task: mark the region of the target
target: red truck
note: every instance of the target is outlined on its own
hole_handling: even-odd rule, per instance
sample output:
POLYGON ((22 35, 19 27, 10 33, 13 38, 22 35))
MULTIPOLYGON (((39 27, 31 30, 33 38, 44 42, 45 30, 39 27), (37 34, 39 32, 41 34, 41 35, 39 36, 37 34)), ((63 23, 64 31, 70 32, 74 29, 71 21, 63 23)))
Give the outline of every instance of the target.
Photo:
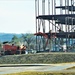
POLYGON ((19 53, 17 54, 22 53, 22 54, 25 53, 26 48, 27 47, 23 45, 23 47, 17 46, 16 47, 13 43, 12 45, 8 44, 4 44, 3 46, 3 50, 5 54, 6 55, 10 55, 15 54, 19 53))

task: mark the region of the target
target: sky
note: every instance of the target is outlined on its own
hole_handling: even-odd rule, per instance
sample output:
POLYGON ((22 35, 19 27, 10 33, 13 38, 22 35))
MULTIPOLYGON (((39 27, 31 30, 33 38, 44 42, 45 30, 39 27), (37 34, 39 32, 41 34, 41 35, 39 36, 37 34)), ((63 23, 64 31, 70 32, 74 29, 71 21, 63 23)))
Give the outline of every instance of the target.
POLYGON ((0 0, 0 33, 35 33, 36 32, 35 25, 35 0, 0 0))
MULTIPOLYGON (((35 16, 35 0, 0 0, 0 33, 35 33, 36 31, 35 16)), ((48 3, 47 5, 48 1, 47 3, 48 0, 46 0, 45 9, 46 7, 45 14, 48 14, 48 3)), ((39 11, 40 9, 39 13, 42 14, 42 10, 41 5, 42 7, 41 2, 43 1, 39 0, 40 2, 39 3, 40 7, 39 5, 39 11)), ((46 30, 50 29, 49 28, 47 24, 50 24, 48 22, 44 23, 46 24, 46 30)), ((58 0, 57 1, 56 5, 59 6, 60 5, 59 1, 61 0, 58 0)), ((60 10, 55 11, 59 14, 60 12, 60 10)), ((50 3, 51 7, 50 5, 50 10, 51 8, 52 10, 52 6, 50 3)), ((63 6, 65 3, 63 2, 63 6)), ((51 10, 49 11, 52 12, 51 10)), ((62 0, 63 1, 65 1, 63 0, 62 0)))

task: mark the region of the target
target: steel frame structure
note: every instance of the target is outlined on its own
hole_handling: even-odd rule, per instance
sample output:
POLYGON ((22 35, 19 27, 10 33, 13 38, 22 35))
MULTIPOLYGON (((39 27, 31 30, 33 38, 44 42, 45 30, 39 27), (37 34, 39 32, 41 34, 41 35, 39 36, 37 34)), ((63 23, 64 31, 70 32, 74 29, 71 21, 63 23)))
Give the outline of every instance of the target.
POLYGON ((75 36, 74 31, 75 33, 75 8, 74 3, 75 5, 75 0, 35 0, 35 9, 36 25, 36 32, 37 33, 41 32, 47 34, 48 36, 50 31, 50 37, 47 39, 46 39, 43 37, 42 36, 41 34, 37 35, 36 33, 36 49, 38 51, 42 50, 41 49, 41 40, 43 39, 43 50, 46 50, 46 46, 45 45, 47 40, 49 51, 60 51, 60 48, 56 47, 57 45, 57 42, 59 42, 58 46, 59 45, 60 45, 61 43, 61 47, 63 44, 64 46, 64 42, 62 45, 61 42, 62 41, 66 40, 65 41, 66 46, 65 51, 65 52, 68 51, 71 51, 71 45, 74 44, 75 36), (51 38, 52 35, 54 35, 57 37, 53 37, 51 38), (62 35, 65 36, 63 39, 62 35), (48 29, 45 28, 47 27, 48 29), (47 24, 46 22, 47 20, 47 24), (53 47, 54 45, 55 47, 53 47), (70 50, 69 49, 70 47, 70 50))

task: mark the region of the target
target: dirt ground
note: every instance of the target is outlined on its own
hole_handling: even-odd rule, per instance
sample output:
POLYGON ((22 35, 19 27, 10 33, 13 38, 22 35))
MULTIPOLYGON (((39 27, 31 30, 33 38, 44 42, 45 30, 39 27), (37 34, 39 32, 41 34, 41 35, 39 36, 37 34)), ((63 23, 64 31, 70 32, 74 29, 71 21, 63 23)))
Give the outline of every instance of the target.
POLYGON ((5 64, 1 64, 0 67, 0 75, 4 74, 15 73, 19 72, 32 71, 43 71, 41 72, 45 71, 54 72, 60 72, 58 71, 63 72, 75 72, 75 69, 70 70, 72 69, 68 70, 66 69, 74 66, 75 66, 75 63, 64 63, 62 64, 7 64, 9 65, 5 64))

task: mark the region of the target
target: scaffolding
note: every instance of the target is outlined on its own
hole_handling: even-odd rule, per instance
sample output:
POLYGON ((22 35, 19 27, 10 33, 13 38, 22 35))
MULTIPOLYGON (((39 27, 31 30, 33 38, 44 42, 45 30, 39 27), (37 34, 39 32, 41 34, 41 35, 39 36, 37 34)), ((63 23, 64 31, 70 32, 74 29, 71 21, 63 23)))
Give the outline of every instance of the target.
POLYGON ((54 51, 62 51, 66 52, 75 51, 74 44, 75 46, 75 8, 74 3, 75 5, 75 0, 35 0, 35 8, 36 24, 36 34, 35 32, 36 38, 36 50, 39 51, 45 51, 49 50, 49 52, 54 51))

